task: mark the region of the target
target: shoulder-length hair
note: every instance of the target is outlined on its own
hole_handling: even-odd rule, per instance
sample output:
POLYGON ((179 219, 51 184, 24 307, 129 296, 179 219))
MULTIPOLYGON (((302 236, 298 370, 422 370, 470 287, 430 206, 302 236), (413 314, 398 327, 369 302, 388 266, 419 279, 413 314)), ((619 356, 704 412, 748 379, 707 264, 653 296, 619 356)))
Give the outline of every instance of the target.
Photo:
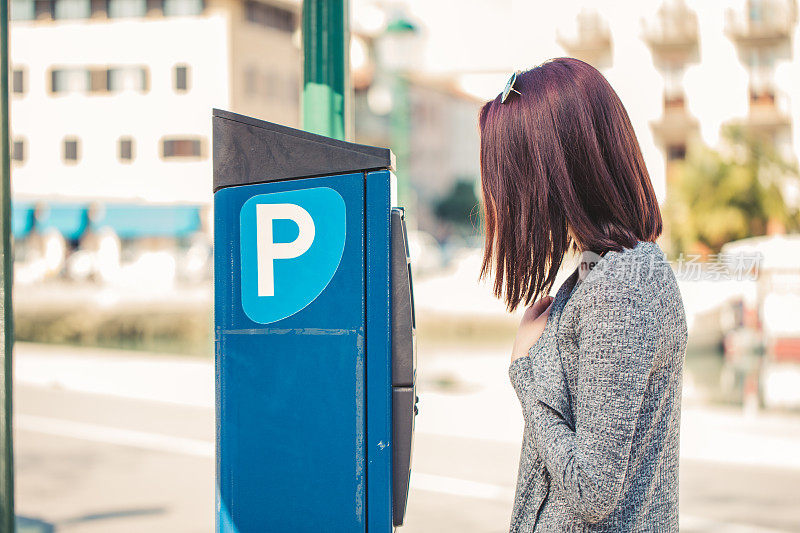
POLYGON ((523 302, 527 305, 550 290, 566 251, 571 248, 601 254, 633 247, 640 241, 654 241, 662 232, 662 220, 657 200, 630 119, 618 96, 605 78, 595 68, 577 59, 559 57, 518 75, 514 89, 503 104, 500 95, 483 106, 479 114, 481 182, 485 227, 485 244, 481 277, 494 273, 494 294, 504 299, 510 311, 523 302))

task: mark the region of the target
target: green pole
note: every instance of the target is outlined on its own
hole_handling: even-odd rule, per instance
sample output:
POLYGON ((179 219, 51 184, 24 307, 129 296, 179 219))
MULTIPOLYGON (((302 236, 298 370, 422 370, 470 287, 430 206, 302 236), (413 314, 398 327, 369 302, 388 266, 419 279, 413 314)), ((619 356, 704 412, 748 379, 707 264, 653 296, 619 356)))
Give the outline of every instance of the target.
POLYGON ((348 138, 348 121, 345 114, 349 90, 349 41, 348 4, 347 0, 303 0, 302 23, 304 66, 303 96, 302 100, 303 128, 308 131, 342 140, 348 138))
POLYGON ((411 117, 409 86, 407 79, 401 74, 395 73, 392 85, 392 93, 393 105, 390 119, 391 129, 391 148, 395 155, 396 168, 395 173, 397 180, 397 194, 398 204, 405 207, 409 215, 406 220, 412 220, 411 212, 413 211, 409 178, 409 157, 410 151, 411 117))
POLYGON ((0 333, 0 373, 2 373, 2 385, 0 389, 0 401, 2 405, 0 423, 0 531, 13 533, 15 520, 14 511, 14 478, 12 432, 12 349, 13 345, 12 282, 12 252, 10 236, 11 216, 10 189, 9 96, 9 57, 8 52, 9 4, 8 0, 0 0, 0 158, 2 182, 0 186, 0 256, 2 256, 2 307, 0 311, 2 315, 2 329, 0 333))

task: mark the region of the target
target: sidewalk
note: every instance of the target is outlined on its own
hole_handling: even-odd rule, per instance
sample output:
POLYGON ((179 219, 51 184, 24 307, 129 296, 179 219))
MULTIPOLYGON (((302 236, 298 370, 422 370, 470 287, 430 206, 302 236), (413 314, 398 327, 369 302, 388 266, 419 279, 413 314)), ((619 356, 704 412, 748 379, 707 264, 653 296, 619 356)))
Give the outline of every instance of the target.
MULTIPOLYGON (((135 399, 212 408, 214 404, 214 366, 212 360, 91 348, 53 346, 19 343, 15 347, 15 380, 17 384, 51 387, 67 390, 135 399)), ((502 349, 490 354, 483 347, 479 353, 466 354, 470 350, 453 348, 421 353, 419 365, 420 412, 415 427, 420 434, 448 436, 518 444, 521 440, 522 422, 517 401, 508 383, 506 355, 502 349)), ((748 416, 738 409, 685 404, 682 412, 681 459, 739 465, 800 469, 800 416, 766 413, 748 416)))
MULTIPOLYGON (((214 366, 211 360, 122 351, 22 344, 16 346, 15 430, 18 448, 18 501, 21 514, 80 533, 132 533, 141 531, 210 532, 212 527, 214 366), (137 514, 142 509, 159 509, 156 514, 137 514)), ((508 382, 506 349, 451 347, 420 351, 419 366, 420 413, 418 417, 406 533, 450 532, 479 533, 506 531, 511 509, 523 425, 518 402, 508 382)), ((765 415, 750 418, 737 411, 684 404, 681 474, 681 530, 688 533, 800 532, 796 502, 800 480, 800 467, 795 451, 800 448, 800 417, 765 415)))

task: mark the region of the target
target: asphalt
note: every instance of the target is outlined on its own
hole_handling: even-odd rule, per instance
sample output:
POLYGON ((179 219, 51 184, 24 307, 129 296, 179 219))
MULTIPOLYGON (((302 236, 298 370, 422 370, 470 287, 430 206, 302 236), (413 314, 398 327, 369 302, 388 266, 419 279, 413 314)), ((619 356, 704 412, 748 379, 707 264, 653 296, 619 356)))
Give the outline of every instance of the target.
MULTIPOLYGON (((214 529, 213 398, 213 366, 210 361, 146 354, 20 344, 17 348, 15 408, 17 510, 26 531, 98 533, 159 532, 183 533, 210 532, 214 529)), ((516 399, 507 382, 504 350, 491 350, 447 347, 420 354, 421 409, 415 443, 412 483, 406 522, 400 533, 493 532, 507 531, 517 465, 521 420, 516 399)), ((681 475, 681 530, 685 532, 800 532, 800 417, 763 413, 746 415, 738 410, 688 404, 684 406, 681 475)))

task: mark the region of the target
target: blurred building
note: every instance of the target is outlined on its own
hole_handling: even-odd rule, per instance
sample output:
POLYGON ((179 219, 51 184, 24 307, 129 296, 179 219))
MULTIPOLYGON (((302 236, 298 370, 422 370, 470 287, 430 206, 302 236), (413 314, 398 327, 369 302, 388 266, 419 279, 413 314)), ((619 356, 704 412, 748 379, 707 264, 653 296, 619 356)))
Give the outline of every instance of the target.
MULTIPOLYGON (((748 100, 748 113, 741 121, 749 127, 766 135, 787 159, 793 159, 797 154, 792 145, 791 95, 798 88, 794 85, 789 86, 778 79, 777 70, 782 62, 798 60, 793 48, 797 30, 797 5, 795 0, 749 0, 745 10, 729 10, 726 14, 726 34, 735 45, 738 58, 745 67, 748 74, 747 96, 748 100)), ((795 101, 794 108, 800 103, 795 101)))
POLYGON ((13 0, 11 4, 11 77, 13 228, 15 242, 15 277, 18 283, 32 285, 52 277, 160 290, 180 281, 199 282, 210 276, 210 205, 212 196, 211 111, 214 106, 293 126, 298 126, 301 62, 299 44, 299 0, 13 0))
POLYGON ((663 199, 668 192, 672 163, 685 159, 688 146, 695 142, 718 146, 722 128, 729 124, 739 124, 765 137, 788 162, 796 162, 800 149, 800 102, 792 101, 800 76, 798 21, 796 0, 724 0, 713 2, 698 0, 663 0, 655 3, 635 3, 616 10, 582 9, 570 25, 558 32, 556 41, 567 54, 586 60, 601 69, 619 92, 631 115, 659 196, 663 199))
POLYGON ((211 197, 211 108, 218 107, 293 126, 298 125, 301 60, 298 35, 299 2, 276 0, 11 0, 11 45, 13 190, 16 200, 131 201, 208 204, 211 197))
POLYGON ((477 119, 482 100, 460 89, 457 77, 426 74, 419 63, 421 36, 414 35, 410 21, 395 21, 394 26, 402 26, 407 34, 399 39, 387 35, 387 31, 370 34, 356 33, 353 37, 353 79, 355 120, 355 140, 361 143, 392 147, 398 160, 398 179, 407 180, 411 197, 401 201, 411 212, 410 222, 414 228, 433 234, 437 239, 444 240, 450 235, 449 229, 435 214, 437 204, 452 193, 458 182, 478 183, 479 177, 479 140, 477 119))
MULTIPOLYGON (((439 117, 428 139, 414 146, 411 179, 421 197, 420 210, 433 207, 427 200, 436 197, 427 187, 443 187, 457 172, 448 172, 434 152, 449 153, 441 144, 459 135, 465 154, 459 152, 460 161, 469 161, 476 180, 479 167, 466 151, 478 149, 476 114, 479 103, 493 97, 501 90, 510 71, 532 67, 550 58, 568 55, 588 61, 602 71, 623 100, 636 131, 657 195, 662 202, 669 193, 669 177, 695 142, 722 149, 721 133, 727 125, 740 124, 768 139, 787 162, 796 162, 800 149, 800 103, 796 88, 800 86, 800 31, 795 0, 659 0, 652 2, 617 2, 613 0, 569 0, 545 6, 535 3, 514 2, 489 8, 479 4, 464 7, 462 29, 444 25, 451 15, 447 2, 416 3, 407 0, 402 3, 426 25, 426 61, 418 60, 408 79, 425 86, 431 80, 440 87, 443 79, 453 81, 437 111, 446 114, 445 108, 459 106, 458 100, 466 93, 476 97, 478 103, 464 104, 464 120, 457 119, 458 127, 439 117), (472 41, 469 34, 480 26, 482 39, 472 41), (432 164, 424 162, 426 148, 430 148, 432 164), (435 168, 436 180, 424 171, 435 168)), ((358 135, 366 135, 378 117, 365 117, 360 110, 380 107, 382 83, 380 64, 360 76, 374 78, 356 93, 358 135)), ((411 120, 413 129, 422 118, 415 114, 411 120)), ((420 212, 421 225, 426 226, 427 215, 420 212)), ((786 199, 790 205, 800 199, 797 195, 786 199)), ((368 44, 383 37, 371 34, 368 44)), ((411 134, 412 144, 423 137, 411 134)), ((361 4, 382 4, 363 0, 361 4)))
MULTIPOLYGON (((460 92, 455 85, 450 85, 440 80, 416 76, 409 79, 408 87, 409 111, 410 115, 408 136, 410 157, 407 162, 409 167, 404 175, 409 181, 414 194, 413 223, 416 228, 429 232, 440 238, 445 237, 434 213, 436 204, 449 194, 458 180, 477 183, 479 176, 479 139, 477 127, 477 117, 481 103, 473 97, 460 92)), ((378 84, 371 84, 356 88, 354 102, 356 113, 356 142, 392 147, 392 123, 391 110, 385 109, 375 100, 382 98, 379 93, 387 89, 378 84)))
MULTIPOLYGON (((746 83, 735 86, 719 86, 719 99, 746 97, 746 106, 740 104, 733 109, 747 108, 745 114, 730 117, 727 123, 739 123, 765 136, 787 160, 794 160, 798 152, 793 145, 789 97, 791 92, 785 76, 783 80, 777 74, 782 62, 791 62, 796 55, 793 50, 793 37, 797 27, 797 9, 795 0, 747 0, 743 5, 732 5, 724 11, 724 34, 731 44, 737 60, 747 75, 746 83)), ((664 83, 663 116, 651 125, 657 141, 664 150, 667 162, 685 157, 686 144, 698 138, 699 127, 698 120, 687 106, 688 94, 682 81, 689 66, 701 64, 707 69, 715 68, 715 56, 713 49, 701 51, 697 13, 681 0, 673 0, 663 3, 655 17, 646 23, 644 36, 653 56, 654 63, 663 75, 664 83)), ((702 108, 695 108, 695 112, 703 119, 702 108)))
POLYGON ((479 3, 464 5, 459 13, 460 25, 443 32, 448 15, 446 3, 406 1, 423 20, 436 20, 439 28, 429 27, 428 52, 430 73, 455 73, 462 89, 485 100, 497 96, 511 71, 531 68, 553 57, 574 56, 595 65, 607 78, 624 103, 635 130, 659 200, 664 201, 669 194, 668 175, 695 141, 714 148, 722 148, 721 133, 728 124, 741 124, 765 135, 789 162, 796 162, 800 149, 800 103, 796 88, 800 86, 800 34, 796 0, 657 0, 645 2, 621 2, 614 0, 564 0, 546 5, 534 2, 497 3, 490 10, 479 3), (473 39, 474 28, 480 28, 481 39, 473 39))
POLYGON ((657 15, 644 23, 643 38, 650 50, 654 64, 663 78, 663 108, 661 117, 651 123, 652 132, 657 143, 663 150, 667 166, 666 173, 669 177, 671 162, 685 158, 688 144, 698 139, 698 121, 687 108, 686 95, 683 80, 687 67, 699 61, 699 40, 697 16, 683 1, 664 2, 658 9, 657 15))
MULTIPOLYGON (((495 55, 485 41, 463 42, 455 26, 435 26, 435 20, 452 20, 447 3, 396 1, 421 17, 425 53, 403 46, 381 58, 376 46, 387 37, 389 3, 354 0, 353 75, 356 141, 392 147, 405 162, 400 170, 414 198, 414 223, 441 238, 447 233, 435 215, 436 205, 460 181, 479 180, 477 114, 482 100, 499 93, 510 70, 529 67, 553 56, 572 55, 596 65, 609 79, 628 109, 659 199, 667 197, 670 170, 696 141, 717 147, 723 126, 737 122, 765 135, 788 161, 796 161, 800 148, 800 102, 795 94, 800 82, 800 41, 796 0, 666 0, 643 2, 568 0, 546 7, 525 3, 494 7, 464 6, 486 20, 508 19, 509 27, 498 23, 497 32, 514 36, 511 44, 497 40, 504 53, 495 55), (466 79, 483 76, 490 82, 481 90, 469 89, 466 79), (476 48, 486 49, 489 64, 472 61, 476 48), (431 65, 431 51, 444 60, 438 68, 431 65)), ((12 0, 11 46, 13 191, 17 202, 25 202, 35 221, 29 228, 44 227, 34 208, 41 200, 79 206, 90 214, 89 203, 177 203, 207 207, 211 198, 210 108, 219 107, 297 127, 300 114, 301 55, 298 32, 300 0, 12 0)))

